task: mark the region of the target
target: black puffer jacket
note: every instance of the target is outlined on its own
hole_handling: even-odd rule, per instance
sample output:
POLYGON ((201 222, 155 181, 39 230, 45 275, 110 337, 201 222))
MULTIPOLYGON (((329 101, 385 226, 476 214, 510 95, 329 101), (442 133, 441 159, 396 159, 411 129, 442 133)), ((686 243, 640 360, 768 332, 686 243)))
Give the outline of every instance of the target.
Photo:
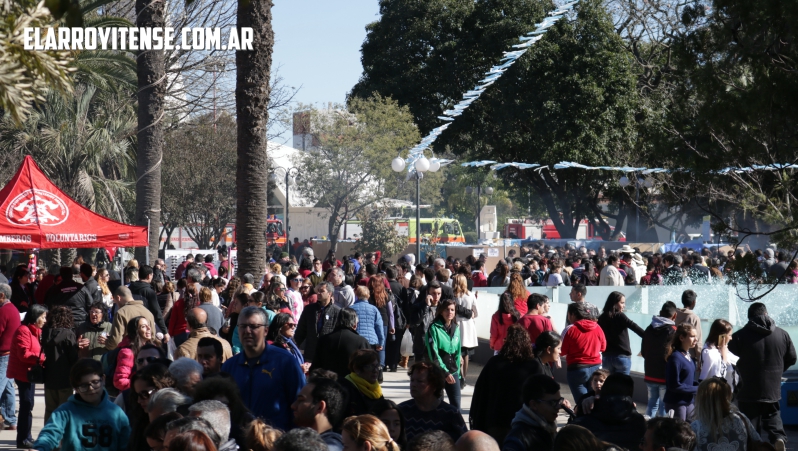
POLYGON ((627 396, 603 396, 596 400, 594 407, 590 414, 576 418, 574 424, 587 428, 600 440, 612 443, 626 449, 637 449, 646 431, 646 420, 637 410, 631 398, 627 396))
POLYGON ((732 341, 728 345, 729 351, 738 356, 737 370, 741 378, 741 383, 737 393, 739 401, 750 402, 778 402, 781 398, 781 378, 784 371, 796 363, 796 351, 788 333, 775 325, 773 319, 766 315, 754 317, 740 330, 734 333, 732 341))
POLYGON ((44 371, 45 378, 44 385, 46 389, 64 389, 71 388, 68 375, 72 366, 78 361, 78 348, 75 334, 72 329, 45 327, 42 333, 42 349, 45 356, 44 371))
POLYGON ((642 337, 641 350, 641 354, 644 359, 645 380, 649 382, 660 384, 665 384, 666 362, 665 358, 668 345, 675 330, 675 323, 670 319, 658 316, 653 316, 652 322, 645 330, 642 337))

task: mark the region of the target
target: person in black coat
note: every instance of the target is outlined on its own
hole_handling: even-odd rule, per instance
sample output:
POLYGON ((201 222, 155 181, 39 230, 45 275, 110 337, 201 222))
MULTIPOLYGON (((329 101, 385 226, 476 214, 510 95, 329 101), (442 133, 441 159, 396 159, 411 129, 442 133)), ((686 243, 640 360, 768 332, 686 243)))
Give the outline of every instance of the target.
POLYGON ((601 328, 606 338, 606 349, 602 354, 602 368, 608 369, 612 373, 621 373, 629 375, 631 371, 631 349, 628 332, 630 329, 639 336, 643 336, 644 330, 625 315, 625 296, 617 291, 613 291, 609 295, 603 308, 603 312, 598 319, 598 324, 601 328))
POLYGON ((54 410, 62 404, 68 401, 69 397, 74 393, 68 377, 71 368, 78 360, 78 344, 73 328, 73 318, 71 310, 65 306, 57 306, 48 312, 46 326, 43 330, 41 339, 44 364, 45 423, 54 410))
POLYGON ((9 283, 11 287, 12 291, 10 299, 11 303, 16 306, 20 313, 26 312, 31 305, 35 303, 34 292, 29 271, 22 267, 18 267, 15 271, 11 282, 9 283))
POLYGON ((332 303, 332 295, 334 291, 333 285, 329 282, 321 282, 315 288, 315 292, 317 296, 317 302, 308 305, 303 310, 297 323, 297 328, 295 333, 294 340, 298 346, 304 346, 304 360, 307 362, 313 362, 316 354, 317 344, 322 336, 332 333, 337 325, 341 309, 332 303))
POLYGON ((575 419, 574 424, 582 426, 588 429, 600 440, 612 443, 626 449, 635 449, 644 437, 646 430, 646 421, 644 416, 638 413, 632 398, 634 390, 634 382, 630 376, 620 373, 614 373, 607 378, 602 387, 600 396, 596 398, 592 411, 588 414, 575 419))
POLYGON ((349 364, 349 358, 355 351, 363 349, 371 349, 367 339, 361 336, 357 332, 358 317, 356 311, 350 308, 341 309, 338 315, 338 324, 332 333, 320 337, 317 344, 314 358, 310 370, 321 368, 335 372, 338 376, 338 381, 342 380, 350 373, 349 364))
POLYGON ((778 439, 786 443, 786 436, 780 414, 779 403, 781 396, 781 379, 784 371, 796 363, 796 351, 788 333, 775 325, 774 319, 770 318, 764 304, 757 302, 751 305, 748 310, 748 323, 740 330, 734 333, 727 349, 738 357, 737 370, 741 378, 741 384, 737 391, 740 411, 750 419, 752 424, 761 434, 768 433, 769 441, 775 444, 778 439))
POLYGON ((153 268, 147 265, 143 265, 138 271, 134 269, 130 271, 130 276, 132 281, 129 286, 131 293, 135 296, 139 296, 142 298, 144 305, 152 314, 158 331, 162 332, 165 336, 164 343, 169 340, 168 330, 163 318, 162 312, 158 303, 157 294, 153 288, 151 283, 153 276, 153 268))
POLYGON ((523 406, 516 414, 512 421, 512 428, 505 438, 502 449, 504 451, 551 451, 557 431, 557 426, 556 422, 559 409, 567 402, 561 397, 560 386, 557 382, 545 375, 538 374, 530 377, 523 385, 522 394, 523 406))
POLYGON ((523 404, 518 388, 533 374, 543 374, 540 362, 532 353, 532 345, 527 332, 522 326, 515 324, 509 327, 504 344, 499 354, 490 358, 481 372, 474 388, 470 411, 470 428, 485 432, 495 439, 498 443, 502 443, 511 428, 511 421, 523 404))
POLYGON ((70 266, 62 266, 59 271, 61 282, 51 287, 48 291, 45 299, 45 303, 49 310, 61 305, 69 307, 72 313, 74 324, 81 324, 87 319, 89 306, 88 298, 82 290, 83 284, 74 281, 73 276, 73 268, 70 266))

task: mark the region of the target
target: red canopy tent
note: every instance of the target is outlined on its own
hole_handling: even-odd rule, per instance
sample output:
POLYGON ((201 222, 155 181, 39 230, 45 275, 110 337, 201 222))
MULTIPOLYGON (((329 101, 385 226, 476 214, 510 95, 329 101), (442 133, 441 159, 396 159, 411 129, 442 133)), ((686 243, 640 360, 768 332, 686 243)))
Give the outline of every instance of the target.
POLYGON ((148 243, 148 231, 146 226, 133 226, 114 221, 98 214, 81 205, 68 196, 48 179, 30 156, 26 156, 18 171, 11 180, 0 192, 0 248, 23 249, 83 248, 108 247, 146 247, 148 243))

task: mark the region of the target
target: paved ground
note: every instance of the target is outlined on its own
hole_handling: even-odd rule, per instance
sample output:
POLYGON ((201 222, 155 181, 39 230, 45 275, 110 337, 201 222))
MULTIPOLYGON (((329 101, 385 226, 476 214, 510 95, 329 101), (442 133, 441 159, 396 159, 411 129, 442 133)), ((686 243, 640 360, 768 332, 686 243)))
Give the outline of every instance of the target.
MULTIPOLYGON (((409 399, 409 378, 406 371, 401 369, 395 373, 384 373, 383 393, 385 397, 398 403, 409 399)), ((468 386, 462 392, 462 412, 464 420, 467 425, 473 389, 482 367, 478 364, 472 363, 469 368, 467 379, 468 386)), ((39 387, 36 391, 34 407, 33 436, 34 440, 43 426, 44 406, 43 388, 39 387)), ((16 431, 0 431, 0 450, 7 450, 14 449, 15 443, 16 431)), ((789 441, 787 449, 793 451, 798 451, 798 430, 787 430, 789 441)), ((568 399, 572 398, 567 384, 561 384, 561 394, 568 399)), ((567 421, 567 416, 562 413, 558 419, 558 426, 563 427, 567 421)), ((644 412, 646 406, 638 406, 638 410, 644 412)))

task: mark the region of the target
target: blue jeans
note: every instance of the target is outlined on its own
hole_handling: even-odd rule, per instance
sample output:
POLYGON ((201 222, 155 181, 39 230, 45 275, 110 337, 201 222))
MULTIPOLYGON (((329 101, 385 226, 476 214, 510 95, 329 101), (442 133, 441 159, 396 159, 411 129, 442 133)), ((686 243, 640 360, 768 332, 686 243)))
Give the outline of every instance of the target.
POLYGON ((588 367, 567 371, 567 381, 575 402, 577 402, 580 397, 588 393, 589 389, 588 384, 593 373, 600 368, 600 364, 588 367))
POLYGON ((611 374, 616 373, 621 373, 626 375, 630 375, 631 369, 631 357, 623 355, 614 355, 604 354, 602 361, 602 368, 607 369, 611 374))
POLYGON ((17 422, 15 410, 16 405, 14 379, 5 377, 9 360, 9 355, 4 356, 0 356, 0 414, 4 419, 6 425, 12 425, 16 426, 17 422))
POLYGON ((666 385, 650 382, 646 382, 648 390, 648 401, 646 411, 646 415, 651 418, 658 417, 665 417, 666 415, 663 398, 666 390, 666 385))
POLYGON ((445 383, 445 391, 448 397, 449 404, 460 410, 461 402, 461 392, 459 379, 459 375, 454 375, 455 380, 454 384, 445 383))

